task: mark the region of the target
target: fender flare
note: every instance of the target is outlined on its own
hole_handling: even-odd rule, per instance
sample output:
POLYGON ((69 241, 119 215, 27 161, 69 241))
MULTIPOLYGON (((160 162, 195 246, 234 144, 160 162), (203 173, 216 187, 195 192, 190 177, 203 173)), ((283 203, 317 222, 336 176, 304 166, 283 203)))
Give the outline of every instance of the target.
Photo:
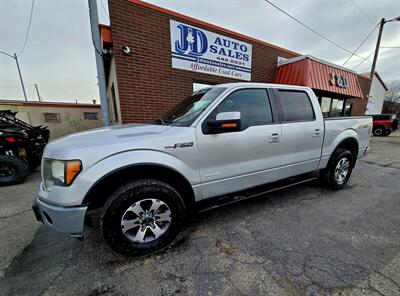
MULTIPOLYGON (((348 148, 353 155, 354 160, 353 167, 355 166, 357 159, 358 154, 359 146, 358 134, 353 130, 356 136, 347 136, 337 137, 337 139, 339 139, 334 141, 335 145, 333 149, 331 151, 329 155, 329 159, 327 163, 328 164, 329 164, 332 158, 334 153, 337 149, 342 147, 347 148, 348 148), (355 148, 350 148, 352 146, 355 148)), ((348 130, 346 130, 339 134, 338 136, 342 134, 348 130)))
MULTIPOLYGON (((97 191, 98 186, 110 178, 128 171, 131 172, 145 170, 149 168, 154 171, 161 170, 165 176, 167 175, 171 178, 177 179, 179 185, 190 193, 190 202, 196 199, 196 195, 201 194, 193 189, 193 185, 199 182, 199 175, 196 169, 192 169, 180 160, 171 155, 164 152, 149 150, 136 150, 132 151, 124 152, 112 155, 94 164, 81 176, 76 181, 84 183, 89 182, 91 185, 85 194, 81 204, 92 204, 93 193, 97 191)), ((115 187, 116 183, 109 187, 115 187)))

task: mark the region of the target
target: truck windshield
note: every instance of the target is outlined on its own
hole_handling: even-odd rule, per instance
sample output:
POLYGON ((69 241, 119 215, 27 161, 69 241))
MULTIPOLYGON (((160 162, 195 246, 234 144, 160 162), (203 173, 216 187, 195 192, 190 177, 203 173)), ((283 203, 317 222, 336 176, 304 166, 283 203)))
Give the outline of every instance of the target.
POLYGON ((199 90, 195 92, 191 95, 187 97, 179 103, 164 115, 160 118, 161 123, 171 125, 186 127, 190 126, 194 121, 201 113, 204 110, 209 106, 211 102, 215 100, 226 88, 220 87, 215 87, 213 88, 208 88, 199 90))

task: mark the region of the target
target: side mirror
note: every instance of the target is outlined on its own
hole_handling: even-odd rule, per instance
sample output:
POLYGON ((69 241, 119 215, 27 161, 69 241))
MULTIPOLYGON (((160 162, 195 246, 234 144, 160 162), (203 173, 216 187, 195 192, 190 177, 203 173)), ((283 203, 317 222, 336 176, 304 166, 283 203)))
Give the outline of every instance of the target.
POLYGON ((207 123, 208 124, 209 132, 213 134, 220 133, 239 131, 241 130, 241 113, 237 111, 233 112, 226 112, 218 113, 215 120, 208 120, 207 123))

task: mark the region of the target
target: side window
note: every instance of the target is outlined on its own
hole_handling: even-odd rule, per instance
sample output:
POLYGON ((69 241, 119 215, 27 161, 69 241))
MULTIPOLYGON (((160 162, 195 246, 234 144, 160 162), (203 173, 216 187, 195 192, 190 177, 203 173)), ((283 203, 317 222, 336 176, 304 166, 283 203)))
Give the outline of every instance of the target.
POLYGON ((289 122, 300 121, 311 121, 315 119, 314 111, 310 100, 306 92, 300 91, 282 90, 278 90, 279 94, 279 100, 282 108, 283 116, 283 121, 289 122))
POLYGON ((61 123, 60 113, 43 113, 43 122, 46 123, 61 123))
POLYGON ((262 125, 267 124, 272 122, 272 113, 270 103, 265 89, 244 89, 236 91, 228 96, 212 113, 211 118, 215 119, 217 114, 223 112, 228 112, 239 111, 241 114, 242 130, 244 130, 251 126, 262 125))
POLYGON ((84 117, 84 120, 98 120, 98 113, 94 112, 85 112, 83 113, 84 117))

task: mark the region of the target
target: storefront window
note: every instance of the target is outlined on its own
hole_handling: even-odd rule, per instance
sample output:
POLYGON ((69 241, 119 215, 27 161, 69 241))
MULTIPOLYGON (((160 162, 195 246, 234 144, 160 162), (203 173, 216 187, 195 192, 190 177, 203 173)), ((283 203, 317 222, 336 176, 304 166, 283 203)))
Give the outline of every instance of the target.
POLYGON ((345 104, 345 100, 336 98, 326 97, 321 96, 320 98, 319 96, 319 101, 323 115, 324 118, 331 117, 350 116, 351 112, 351 105, 350 101, 349 104, 345 104))
POLYGON ((352 107, 352 103, 351 102, 347 102, 346 100, 345 105, 344 112, 344 116, 351 116, 352 107))
POLYGON ((322 110, 323 117, 329 117, 330 112, 331 98, 325 97, 321 97, 320 103, 321 107, 321 112, 322 110))
POLYGON ((343 112, 343 107, 344 101, 339 99, 333 99, 332 101, 332 105, 330 117, 337 117, 342 116, 343 112))

